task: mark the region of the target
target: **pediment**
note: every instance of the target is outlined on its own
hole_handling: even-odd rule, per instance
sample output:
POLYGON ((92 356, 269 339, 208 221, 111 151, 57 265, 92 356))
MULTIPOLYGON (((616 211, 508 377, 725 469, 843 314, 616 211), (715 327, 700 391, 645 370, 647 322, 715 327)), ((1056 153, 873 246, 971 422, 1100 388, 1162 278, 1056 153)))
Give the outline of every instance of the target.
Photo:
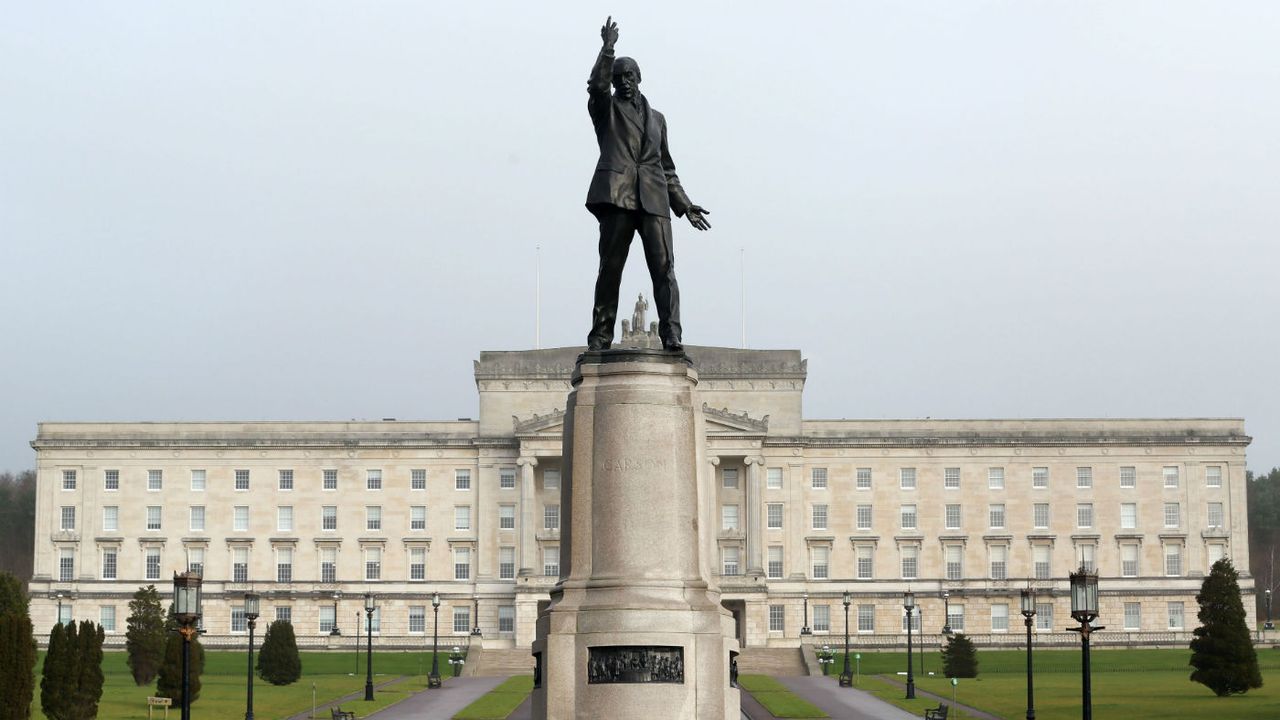
POLYGON ((702 410, 706 424, 706 431, 710 434, 744 434, 764 434, 768 431, 769 415, 765 415, 761 418, 751 418, 747 412, 735 413, 725 408, 713 408, 704 402, 702 410))

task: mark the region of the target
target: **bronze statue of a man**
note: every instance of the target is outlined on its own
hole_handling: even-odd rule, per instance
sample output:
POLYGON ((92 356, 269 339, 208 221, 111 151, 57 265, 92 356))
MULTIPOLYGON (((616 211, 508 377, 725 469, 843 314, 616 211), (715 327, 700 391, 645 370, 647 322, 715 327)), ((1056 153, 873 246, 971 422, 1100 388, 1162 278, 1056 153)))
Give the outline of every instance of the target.
POLYGON ((586 206, 600 222, 599 269, 595 289, 592 329, 588 337, 588 350, 608 349, 613 341, 620 280, 633 236, 639 231, 653 285, 654 300, 659 319, 658 333, 666 351, 683 351, 679 306, 679 291, 675 277, 670 212, 687 217, 694 229, 709 230, 708 211, 691 202, 679 182, 668 148, 666 122, 661 113, 652 109, 638 88, 642 76, 636 62, 629 57, 614 58, 614 46, 619 36, 617 25, 609 18, 601 30, 603 45, 590 76, 588 108, 601 154, 589 187, 586 206))

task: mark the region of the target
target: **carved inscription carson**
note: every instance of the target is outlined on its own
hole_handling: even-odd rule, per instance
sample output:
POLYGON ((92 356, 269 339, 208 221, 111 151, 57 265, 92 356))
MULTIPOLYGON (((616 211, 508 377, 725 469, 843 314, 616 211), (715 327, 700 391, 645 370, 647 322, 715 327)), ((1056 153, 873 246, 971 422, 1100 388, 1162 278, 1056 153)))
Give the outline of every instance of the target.
POLYGON ((623 457, 621 458, 602 458, 601 463, 601 471, 611 473, 637 471, 664 471, 672 469, 672 461, 668 458, 649 458, 623 457))

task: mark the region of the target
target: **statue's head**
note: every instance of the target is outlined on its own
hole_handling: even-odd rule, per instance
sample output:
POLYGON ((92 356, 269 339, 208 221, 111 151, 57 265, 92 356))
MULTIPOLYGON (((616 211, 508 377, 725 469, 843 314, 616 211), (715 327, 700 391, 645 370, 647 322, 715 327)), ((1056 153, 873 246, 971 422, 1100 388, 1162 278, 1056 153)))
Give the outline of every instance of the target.
POLYGON ((638 92, 638 86, 641 81, 641 73, 638 65, 634 59, 624 56, 615 59, 612 70, 612 83, 618 96, 625 100, 631 100, 638 92))

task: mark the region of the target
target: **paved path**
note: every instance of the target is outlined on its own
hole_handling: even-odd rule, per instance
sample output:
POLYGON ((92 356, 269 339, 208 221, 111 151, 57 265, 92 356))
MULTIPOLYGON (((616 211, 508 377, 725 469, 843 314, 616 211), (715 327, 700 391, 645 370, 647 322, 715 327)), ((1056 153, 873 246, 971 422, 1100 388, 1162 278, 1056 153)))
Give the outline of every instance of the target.
MULTIPOLYGON (((972 716, 981 720, 1001 720, 1000 717, 958 702, 953 703, 951 699, 920 689, 917 685, 916 692, 918 696, 926 698, 931 698, 950 705, 954 705, 972 716)), ((880 676, 884 679, 905 689, 905 684, 893 677, 885 676, 880 676)))
POLYGON ((842 688, 831 678, 820 676, 805 677, 781 677, 775 678, 793 692, 822 709, 834 720, 920 720, 917 716, 883 701, 870 694, 855 688, 842 688))
MULTIPOLYGON (((349 704, 348 710, 354 710, 357 703, 363 702, 364 694, 364 689, 362 688, 356 692, 350 693, 335 700, 327 701, 317 705, 315 709, 317 719, 330 715, 329 709, 335 705, 340 707, 344 704, 349 704)), ((381 681, 374 685, 376 690, 395 685, 408 680, 408 676, 401 676, 393 679, 381 681)), ((311 711, 307 710, 291 717, 287 720, 310 720, 312 716, 311 711)))
POLYGON ((507 678, 497 677, 459 677, 446 679, 440 689, 424 690, 394 705, 366 716, 378 720, 447 720, 478 698, 492 690, 507 678))

